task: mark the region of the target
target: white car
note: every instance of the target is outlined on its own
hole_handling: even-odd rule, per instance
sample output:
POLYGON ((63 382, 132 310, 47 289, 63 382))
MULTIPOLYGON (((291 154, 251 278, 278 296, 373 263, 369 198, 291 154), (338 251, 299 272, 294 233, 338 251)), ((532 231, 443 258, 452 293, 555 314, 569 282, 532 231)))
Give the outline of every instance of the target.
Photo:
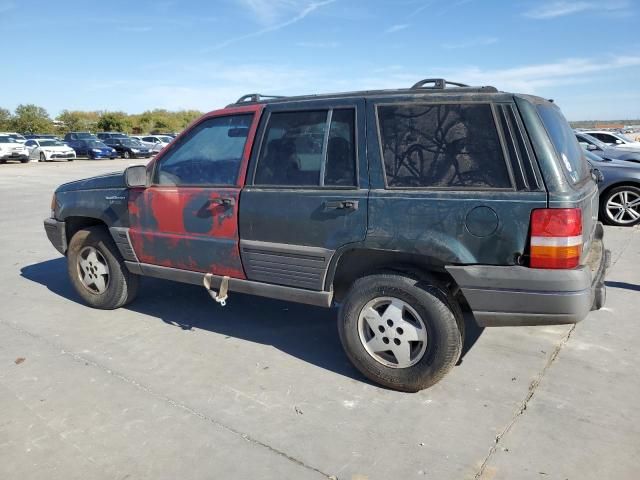
POLYGON ((634 141, 621 134, 608 131, 596 130, 581 130, 580 133, 585 133, 594 137, 606 144, 624 150, 636 152, 640 152, 640 142, 634 141))
POLYGON ((25 146, 29 151, 29 160, 34 161, 36 160, 42 162, 60 160, 72 161, 76 159, 76 154, 74 150, 66 144, 57 140, 51 139, 32 139, 26 141, 25 146))
POLYGON ((23 144, 26 142, 26 138, 20 134, 15 132, 0 132, 0 135, 4 136, 8 136, 13 139, 17 142, 23 144))
POLYGON ((7 160, 16 160, 25 163, 29 161, 28 149, 21 143, 17 141, 12 137, 6 134, 0 134, 0 163, 6 163, 7 160))
POLYGON ((136 138, 151 149, 154 152, 158 152, 166 146, 173 140, 171 137, 163 135, 148 135, 146 136, 136 136, 132 138, 136 138))

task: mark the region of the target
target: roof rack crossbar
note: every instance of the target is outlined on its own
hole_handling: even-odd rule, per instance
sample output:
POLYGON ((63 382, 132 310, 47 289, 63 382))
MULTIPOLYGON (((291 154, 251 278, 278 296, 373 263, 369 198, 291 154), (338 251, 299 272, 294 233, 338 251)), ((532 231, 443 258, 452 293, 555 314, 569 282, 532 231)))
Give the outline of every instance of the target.
POLYGON ((411 87, 411 89, 427 88, 434 89, 446 89, 447 85, 451 85, 459 87, 469 87, 469 85, 464 84, 456 82, 452 82, 441 78, 434 78, 432 79, 425 79, 418 82, 411 87), (427 84, 434 84, 430 87, 426 87, 427 84))
POLYGON ((247 103, 256 103, 264 99, 275 99, 284 98, 284 96, 270 95, 264 95, 257 93, 251 93, 253 94, 248 94, 241 97, 235 102, 236 104, 247 103))

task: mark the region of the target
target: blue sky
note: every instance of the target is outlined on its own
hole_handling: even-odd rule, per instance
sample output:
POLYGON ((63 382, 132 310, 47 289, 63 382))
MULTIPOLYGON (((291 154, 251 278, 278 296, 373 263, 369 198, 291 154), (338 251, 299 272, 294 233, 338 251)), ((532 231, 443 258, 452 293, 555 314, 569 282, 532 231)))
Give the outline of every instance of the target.
POLYGON ((21 102, 41 104, 54 116, 62 109, 141 111, 154 108, 212 110, 234 101, 244 93, 296 94, 409 86, 421 78, 441 77, 470 84, 491 84, 503 90, 531 93, 555 99, 570 120, 589 119, 640 118, 640 0, 534 0, 512 1, 470 0, 294 0, 70 1, 0 0, 0 34, 3 40, 2 76, 0 82, 0 106, 12 109, 21 102))

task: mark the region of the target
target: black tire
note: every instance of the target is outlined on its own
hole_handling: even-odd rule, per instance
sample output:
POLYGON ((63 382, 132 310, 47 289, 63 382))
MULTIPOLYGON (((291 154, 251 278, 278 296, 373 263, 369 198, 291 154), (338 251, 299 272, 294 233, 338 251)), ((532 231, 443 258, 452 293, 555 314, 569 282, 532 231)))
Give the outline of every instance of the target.
POLYGON ((113 240, 106 229, 100 226, 94 226, 80 230, 74 234, 69 244, 67 255, 68 274, 76 291, 89 306, 101 309, 115 309, 123 306, 130 302, 136 297, 139 284, 139 276, 129 272, 113 240), (96 293, 88 289, 80 279, 79 268, 79 256, 86 247, 92 247, 99 252, 108 265, 108 280, 106 284, 106 290, 102 293, 96 293))
POLYGON ((372 381, 389 388, 407 392, 416 392, 431 386, 440 381, 457 362, 461 354, 463 342, 461 311, 451 296, 429 282, 423 282, 398 274, 375 274, 358 279, 349 290, 339 311, 338 328, 341 341, 347 355, 356 368, 372 381), (379 297, 393 297, 406 303, 420 316, 426 327, 427 335, 426 349, 419 360, 414 364, 405 368, 394 368, 380 363, 365 348, 360 338, 358 322, 360 313, 367 304, 379 297))
POLYGON ((29 158, 25 158, 27 159, 21 159, 20 162, 23 163, 27 163, 29 162, 29 158))
MULTIPOLYGON (((616 220, 607 209, 607 205, 611 199, 617 200, 613 197, 619 196, 623 192, 628 192, 629 197, 631 197, 635 200, 640 199, 640 188, 630 185, 623 185, 618 187, 615 187, 609 191, 605 195, 601 197, 600 210, 601 218, 605 224, 616 226, 632 226, 640 223, 640 217, 634 220, 630 214, 624 213, 620 221, 616 220)), ((640 206, 635 206, 634 210, 636 213, 640 213, 640 206)))
POLYGON ((74 161, 74 158, 70 158, 66 161, 70 162, 74 161))
POLYGON ((42 152, 40 152, 39 158, 39 162, 46 162, 46 155, 42 152))
POLYGON ((131 157, 131 155, 129 151, 125 151, 123 154, 123 158, 126 159, 130 159, 131 157))

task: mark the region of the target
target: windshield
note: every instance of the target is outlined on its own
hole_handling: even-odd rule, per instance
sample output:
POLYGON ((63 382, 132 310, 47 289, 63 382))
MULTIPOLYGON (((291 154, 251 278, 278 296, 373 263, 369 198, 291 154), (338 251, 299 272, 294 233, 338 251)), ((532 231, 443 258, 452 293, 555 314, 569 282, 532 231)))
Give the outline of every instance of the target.
POLYGON ((75 134, 77 139, 91 139, 95 138, 95 135, 92 134, 87 132, 80 132, 82 133, 77 133, 75 134))
POLYGON ((133 139, 127 138, 126 139, 122 139, 122 140, 121 144, 127 146, 141 146, 141 143, 138 141, 133 139))
POLYGON ((63 146, 65 145, 61 142, 54 140, 40 140, 39 142, 40 146, 63 146))
POLYGON ((16 143, 16 141, 12 138, 8 136, 0 136, 0 143, 16 143))
POLYGON ((615 136, 626 142, 632 143, 636 142, 634 140, 627 135, 625 134, 615 134, 615 136))
POLYGON ((14 139, 25 140, 25 137, 21 136, 23 135, 15 134, 11 134, 8 136, 14 139))
POLYGON ((158 137, 162 142, 166 143, 170 143, 173 139, 171 137, 167 136, 160 136, 158 137))
POLYGON ((107 148, 107 146, 103 143, 102 142, 93 140, 93 141, 86 142, 88 146, 94 148, 107 148))
POLYGON ((606 160, 590 151, 587 151, 585 148, 584 153, 588 161, 593 162, 605 162, 606 160))
MULTIPOLYGON (((609 145, 608 145, 596 138, 588 134, 582 133, 580 133, 580 137, 581 136, 589 143, 591 143, 596 146, 601 150, 603 150, 609 147, 609 145)), ((583 139, 579 138, 578 138, 580 142, 583 139)))

